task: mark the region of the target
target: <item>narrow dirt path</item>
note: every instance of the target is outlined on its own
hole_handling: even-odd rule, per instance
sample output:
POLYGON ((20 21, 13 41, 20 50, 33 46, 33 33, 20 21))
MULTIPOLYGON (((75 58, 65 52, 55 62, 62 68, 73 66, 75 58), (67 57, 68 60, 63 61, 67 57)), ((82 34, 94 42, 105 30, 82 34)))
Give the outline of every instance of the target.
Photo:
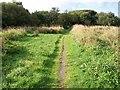
POLYGON ((60 87, 63 88, 64 88, 64 82, 66 74, 65 74, 66 60, 66 52, 65 39, 65 35, 62 40, 62 46, 61 59, 60 58, 61 61, 60 62, 61 64, 59 73, 60 77, 60 87))

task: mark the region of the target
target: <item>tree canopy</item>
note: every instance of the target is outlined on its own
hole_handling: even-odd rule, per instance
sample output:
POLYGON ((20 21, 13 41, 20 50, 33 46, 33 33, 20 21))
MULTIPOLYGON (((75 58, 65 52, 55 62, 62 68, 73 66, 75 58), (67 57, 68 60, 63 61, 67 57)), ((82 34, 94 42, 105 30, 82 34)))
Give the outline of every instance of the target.
POLYGON ((59 25, 65 27, 63 28, 68 28, 75 24, 92 25, 105 25, 120 26, 120 19, 111 12, 107 13, 102 12, 100 13, 95 12, 97 11, 91 10, 75 10, 67 12, 61 13, 59 13, 59 8, 54 7, 49 11, 36 11, 32 13, 31 13, 26 9, 23 7, 22 3, 7 3, 3 2, 3 3, 0 3, 1 4, 2 4, 2 25, 3 27, 12 26, 44 26, 59 25))

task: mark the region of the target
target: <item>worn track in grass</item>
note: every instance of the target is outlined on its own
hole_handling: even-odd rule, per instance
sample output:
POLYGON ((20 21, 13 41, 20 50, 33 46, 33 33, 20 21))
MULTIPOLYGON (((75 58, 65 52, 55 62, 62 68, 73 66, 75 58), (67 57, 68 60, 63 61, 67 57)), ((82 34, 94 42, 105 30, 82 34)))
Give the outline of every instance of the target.
POLYGON ((65 39, 65 35, 62 40, 62 49, 60 63, 61 64, 60 67, 59 75, 60 77, 60 87, 62 88, 66 87, 64 86, 64 82, 66 75, 65 71, 66 63, 66 52, 65 39))

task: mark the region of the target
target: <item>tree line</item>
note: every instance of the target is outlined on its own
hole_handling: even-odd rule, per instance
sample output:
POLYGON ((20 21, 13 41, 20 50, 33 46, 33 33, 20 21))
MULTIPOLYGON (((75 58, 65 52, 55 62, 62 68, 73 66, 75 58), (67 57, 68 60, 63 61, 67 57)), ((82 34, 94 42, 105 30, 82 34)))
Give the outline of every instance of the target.
POLYGON ((97 11, 91 10, 80 10, 66 11, 63 13, 59 13, 59 8, 54 7, 49 11, 36 11, 32 13, 31 13, 26 9, 23 7, 22 3, 7 3, 3 2, 1 3, 2 5, 2 26, 3 28, 7 27, 18 26, 48 26, 59 25, 64 27, 65 28, 69 28, 73 25, 75 24, 92 25, 103 25, 116 26, 120 26, 120 19, 111 12, 107 13, 102 12, 100 13, 95 12, 97 11))

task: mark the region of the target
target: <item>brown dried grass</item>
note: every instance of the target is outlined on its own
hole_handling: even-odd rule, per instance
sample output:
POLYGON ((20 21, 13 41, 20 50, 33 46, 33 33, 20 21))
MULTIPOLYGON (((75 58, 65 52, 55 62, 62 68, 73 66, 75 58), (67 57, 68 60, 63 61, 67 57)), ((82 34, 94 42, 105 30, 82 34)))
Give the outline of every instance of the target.
POLYGON ((64 28, 59 26, 52 26, 50 27, 39 27, 38 30, 40 32, 45 32, 48 33, 46 32, 52 33, 52 32, 56 33, 64 30, 64 28))
POLYGON ((96 45, 97 43, 97 37, 102 40, 106 40, 111 42, 111 45, 115 45, 118 44, 118 39, 120 39, 120 34, 117 33, 120 32, 120 28, 119 27, 109 26, 88 26, 78 25, 74 25, 70 33, 75 37, 77 43, 83 44, 86 45, 96 45))

